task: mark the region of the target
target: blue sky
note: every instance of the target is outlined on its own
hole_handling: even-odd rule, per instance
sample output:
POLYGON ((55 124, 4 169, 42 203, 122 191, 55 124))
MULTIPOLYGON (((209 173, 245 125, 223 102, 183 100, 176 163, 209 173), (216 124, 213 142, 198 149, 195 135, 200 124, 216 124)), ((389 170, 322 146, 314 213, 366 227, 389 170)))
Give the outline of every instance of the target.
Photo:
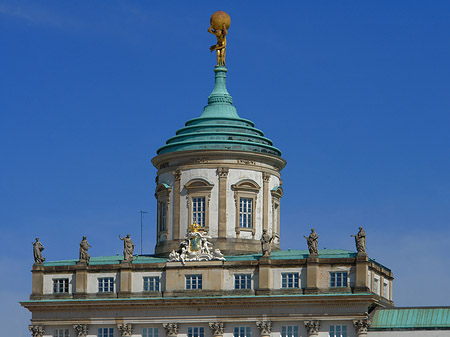
POLYGON ((366 234, 369 255, 392 269, 395 277, 394 300, 398 306, 450 304, 448 288, 450 251, 450 113, 450 4, 446 1, 285 1, 228 1, 219 6, 210 1, 183 2, 113 1, 0 1, 0 157, 0 222, 3 238, 2 268, 10 270, 0 276, 1 325, 26 337, 29 314, 16 303, 27 298, 31 290, 32 239, 38 235, 46 248, 44 254, 48 260, 77 258, 80 239, 85 234, 92 246, 91 256, 120 254, 122 245, 117 235, 129 233, 139 243, 139 210, 149 211, 144 220, 144 252, 153 253, 155 228, 154 169, 150 162, 156 151, 186 120, 199 116, 212 88, 215 57, 208 50, 215 38, 207 32, 210 14, 219 9, 227 11, 232 19, 227 50, 228 86, 240 116, 251 120, 281 149, 288 164, 283 172, 282 248, 307 249, 303 237, 313 225, 319 234, 319 248, 355 249, 351 235, 363 224, 366 234))

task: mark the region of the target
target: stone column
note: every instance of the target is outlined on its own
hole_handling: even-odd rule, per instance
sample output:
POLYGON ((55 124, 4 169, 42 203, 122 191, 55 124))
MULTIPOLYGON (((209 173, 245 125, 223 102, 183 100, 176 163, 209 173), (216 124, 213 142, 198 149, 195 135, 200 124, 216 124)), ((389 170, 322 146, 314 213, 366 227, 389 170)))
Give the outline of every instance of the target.
POLYGON ((132 276, 131 263, 127 262, 122 262, 120 265, 120 282, 119 297, 129 297, 131 293, 132 289, 132 276))
POLYGON ((313 320, 309 321, 305 321, 304 324, 308 334, 308 337, 317 336, 319 335, 320 325, 320 321, 318 320, 313 320))
POLYGON ((368 330, 371 324, 371 321, 368 319, 359 319, 353 321, 353 324, 358 337, 366 337, 368 332, 368 330))
POLYGON ((40 265, 34 264, 32 270, 32 292, 30 298, 33 299, 39 299, 43 296, 44 284, 44 269, 43 265, 39 264, 40 265))
POLYGON ((269 214, 269 194, 270 196, 269 189, 269 183, 270 177, 271 175, 263 172, 262 177, 263 175, 263 230, 268 230, 269 214))
POLYGON ((173 239, 175 240, 179 240, 180 236, 180 191, 181 193, 180 184, 182 171, 178 169, 173 172, 173 174, 175 179, 173 192, 174 200, 174 206, 173 227, 173 239))
POLYGON ((220 322, 213 322, 209 323, 209 325, 210 328, 214 337, 223 337, 224 332, 225 328, 224 323, 220 322))
POLYGON ((118 324, 118 329, 120 332, 122 337, 125 337, 132 336, 133 328, 131 324, 118 324))
POLYGON ((31 333, 32 337, 43 337, 45 332, 45 330, 43 326, 39 325, 29 325, 29 330, 31 333))
POLYGON ((368 259, 367 254, 363 253, 358 253, 355 260, 356 264, 356 283, 354 291, 357 292, 368 292, 370 291, 369 287, 368 272, 368 259))
POLYGON ((76 324, 74 325, 73 326, 74 331, 75 329, 76 335, 78 337, 87 337, 88 335, 89 330, 89 326, 86 324, 76 324))
POLYGON ((164 323, 163 326, 165 328, 166 332, 166 336, 169 337, 173 337, 177 336, 179 327, 178 324, 179 323, 164 323))
POLYGON ((74 298, 83 298, 87 297, 87 290, 88 274, 87 270, 88 266, 87 264, 79 261, 75 267, 75 287, 74 298))
POLYGON ((226 239, 226 235, 227 213, 227 179, 229 168, 225 167, 220 167, 216 170, 219 177, 219 199, 218 222, 218 238, 226 239))
POLYGON ((265 320, 261 321, 257 321, 256 324, 257 327, 260 331, 260 336, 263 337, 269 337, 271 333, 272 329, 272 322, 268 320, 265 320))
POLYGON ((307 286, 305 290, 306 295, 307 294, 317 294, 319 291, 319 259, 317 255, 309 255, 307 258, 307 286))

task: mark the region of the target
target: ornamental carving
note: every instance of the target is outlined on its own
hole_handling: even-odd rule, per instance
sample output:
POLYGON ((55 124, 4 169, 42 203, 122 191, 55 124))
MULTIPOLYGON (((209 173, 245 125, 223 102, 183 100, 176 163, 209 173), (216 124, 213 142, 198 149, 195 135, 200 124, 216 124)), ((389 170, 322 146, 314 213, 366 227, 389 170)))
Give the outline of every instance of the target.
POLYGON ((358 335, 358 336, 361 334, 367 334, 369 328, 371 324, 371 321, 368 319, 358 319, 353 321, 353 324, 358 335))
POLYGON ((181 178, 182 171, 179 169, 178 169, 174 171, 173 174, 176 181, 179 181, 181 178))
POLYGON ((311 320, 313 321, 305 321, 304 324, 309 336, 316 335, 319 333, 320 327, 320 321, 316 320, 311 320))
POLYGON ((262 176, 263 178, 263 182, 264 182, 268 183, 270 179, 271 175, 268 173, 263 172, 262 176))
POLYGON ((76 324, 74 325, 73 326, 74 331, 75 330, 77 337, 87 337, 88 335, 89 328, 87 324, 76 324))
POLYGON ((240 159, 237 160, 238 164, 250 165, 254 165, 256 164, 255 161, 240 159))
POLYGON ((195 222, 190 227, 188 232, 185 237, 185 239, 181 242, 178 250, 173 250, 169 255, 168 262, 181 262, 184 266, 186 261, 203 261, 218 260, 225 261, 225 258, 219 249, 213 249, 213 245, 207 240, 212 238, 207 233, 201 229, 200 225, 195 222))
POLYGON ((177 336, 179 327, 178 324, 179 323, 164 323, 163 326, 166 331, 166 335, 169 336, 177 336))
POLYGON ((132 336, 133 329, 131 324, 118 324, 118 329, 123 337, 128 336, 132 336))
POLYGON ((217 168, 217 174, 219 177, 220 178, 225 178, 227 177, 229 172, 229 168, 225 167, 221 167, 217 168))
POLYGON ((209 323, 209 327, 210 327, 212 332, 214 336, 222 336, 224 333, 225 328, 224 323, 220 322, 211 322, 213 323, 209 323))
POLYGON ((45 330, 43 326, 39 325, 29 325, 29 331, 30 331, 32 336, 35 337, 43 337, 45 330))
POLYGON ((204 158, 195 158, 190 161, 194 163, 200 163, 198 164, 204 163, 208 163, 209 161, 208 159, 204 158))
POLYGON ((272 330, 272 322, 267 320, 265 321, 257 321, 256 324, 257 327, 260 331, 261 336, 263 336, 270 335, 270 334, 272 330))

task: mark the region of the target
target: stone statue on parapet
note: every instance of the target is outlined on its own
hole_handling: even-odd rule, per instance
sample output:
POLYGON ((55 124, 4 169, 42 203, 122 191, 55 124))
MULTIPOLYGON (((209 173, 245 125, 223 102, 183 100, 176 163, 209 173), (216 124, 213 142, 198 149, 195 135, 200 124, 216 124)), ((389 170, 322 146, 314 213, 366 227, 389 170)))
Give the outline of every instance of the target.
POLYGON ((264 229, 260 241, 261 241, 262 255, 264 257, 270 257, 271 253, 272 243, 275 238, 274 236, 270 236, 267 231, 268 230, 264 229))
POLYGON ((356 248, 358 253, 365 254, 366 252, 366 235, 364 229, 363 231, 363 227, 359 227, 359 231, 356 235, 352 235, 350 236, 355 238, 355 240, 356 248))
POLYGON ((33 247, 33 253, 35 264, 44 264, 42 263, 46 260, 45 259, 42 254, 42 252, 44 249, 44 247, 42 243, 40 242, 38 237, 36 237, 34 243, 32 243, 33 247))
POLYGON ((88 252, 88 249, 91 248, 91 247, 86 238, 86 236, 83 236, 82 239, 81 243, 80 241, 79 256, 79 263, 85 263, 89 264, 90 258, 90 256, 88 252))
POLYGON ((127 236, 123 238, 122 238, 119 233, 119 239, 124 241, 124 249, 123 254, 124 258, 124 262, 131 262, 133 259, 133 254, 135 245, 133 243, 130 237, 130 234, 127 234, 127 236))
POLYGON ((213 245, 208 240, 212 238, 205 231, 201 230, 201 227, 195 222, 190 227, 185 239, 180 244, 178 250, 173 250, 169 255, 168 262, 181 262, 184 266, 186 261, 196 261, 225 260, 224 256, 219 249, 213 249, 213 245))
POLYGON ((208 28, 208 32, 216 36, 217 40, 217 44, 211 46, 210 49, 211 52, 216 50, 217 54, 217 66, 225 66, 225 61, 226 47, 227 43, 226 36, 228 32, 228 28, 230 27, 231 20, 228 14, 222 11, 217 11, 211 16, 210 23, 210 27, 208 28))
POLYGON ((309 237, 304 236, 304 237, 307 241, 308 248, 310 255, 318 255, 318 236, 313 227, 309 236, 309 237))

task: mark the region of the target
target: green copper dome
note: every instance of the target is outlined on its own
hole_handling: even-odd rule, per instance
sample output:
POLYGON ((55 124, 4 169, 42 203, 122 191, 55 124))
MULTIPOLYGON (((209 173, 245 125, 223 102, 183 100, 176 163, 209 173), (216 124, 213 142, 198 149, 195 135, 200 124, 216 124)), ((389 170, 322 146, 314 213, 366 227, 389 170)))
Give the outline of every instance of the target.
POLYGON ((239 117, 234 106, 232 104, 232 98, 226 88, 226 78, 227 68, 220 66, 216 66, 214 70, 215 74, 215 86, 212 92, 208 98, 208 105, 204 107, 204 111, 200 117, 189 120, 185 123, 185 127, 181 128, 176 132, 176 136, 167 140, 166 144, 157 150, 158 155, 177 151, 196 150, 228 150, 256 152, 274 155, 281 156, 281 151, 273 146, 273 142, 269 139, 265 137, 263 132, 255 128, 253 122, 239 117))

